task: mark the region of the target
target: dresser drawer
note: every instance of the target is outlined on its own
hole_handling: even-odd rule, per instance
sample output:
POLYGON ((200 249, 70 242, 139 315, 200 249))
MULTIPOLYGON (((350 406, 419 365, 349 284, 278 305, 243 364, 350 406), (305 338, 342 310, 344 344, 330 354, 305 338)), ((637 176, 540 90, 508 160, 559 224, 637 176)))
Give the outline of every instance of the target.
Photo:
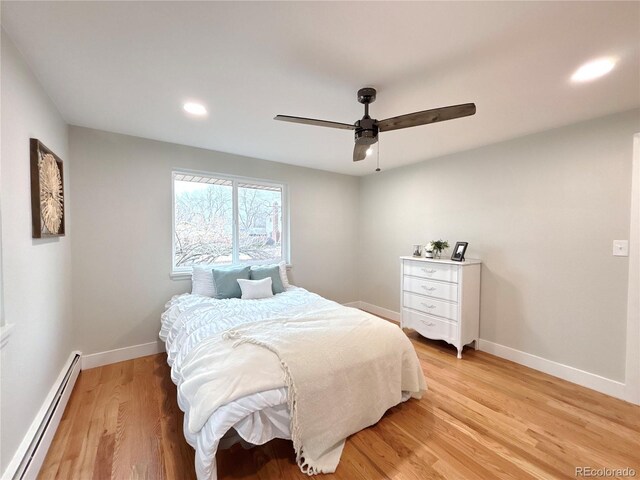
POLYGON ((409 260, 404 262, 404 274, 419 277, 457 283, 458 279, 458 267, 453 265, 440 264, 429 262, 411 261, 409 260))
POLYGON ((411 292, 447 300, 454 302, 458 302, 458 285, 454 283, 444 283, 436 282, 421 278, 405 276, 403 280, 403 287, 405 291, 411 292))
POLYGON ((449 321, 428 315, 422 314, 411 310, 403 309, 403 328, 412 328, 422 335, 433 339, 454 340, 458 337, 458 325, 449 321))
POLYGON ((458 305, 444 301, 426 297, 407 292, 403 292, 403 306, 409 308, 428 314, 446 318, 457 321, 457 315, 458 305))

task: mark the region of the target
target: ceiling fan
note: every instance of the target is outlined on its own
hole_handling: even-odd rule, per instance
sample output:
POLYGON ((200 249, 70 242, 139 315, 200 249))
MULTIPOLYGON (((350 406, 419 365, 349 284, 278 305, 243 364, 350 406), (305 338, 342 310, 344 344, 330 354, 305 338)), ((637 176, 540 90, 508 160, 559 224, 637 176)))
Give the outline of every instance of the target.
POLYGON ((379 132, 383 132, 434 123, 474 115, 476 111, 475 103, 470 103, 426 110, 381 120, 372 119, 369 115, 369 105, 376 100, 376 89, 367 87, 359 90, 357 96, 358 102, 364 104, 365 113, 362 119, 351 124, 299 117, 283 115, 278 115, 273 119, 282 121, 349 130, 355 130, 355 145, 353 155, 353 162, 362 160, 366 158, 368 148, 377 142, 379 132))

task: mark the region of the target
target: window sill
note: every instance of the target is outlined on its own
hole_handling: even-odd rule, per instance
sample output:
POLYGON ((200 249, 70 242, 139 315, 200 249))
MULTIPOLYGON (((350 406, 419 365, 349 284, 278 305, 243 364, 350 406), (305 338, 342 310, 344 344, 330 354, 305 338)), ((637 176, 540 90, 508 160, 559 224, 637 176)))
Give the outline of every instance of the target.
POLYGON ((173 280, 181 280, 191 278, 191 272, 171 272, 169 277, 173 280))

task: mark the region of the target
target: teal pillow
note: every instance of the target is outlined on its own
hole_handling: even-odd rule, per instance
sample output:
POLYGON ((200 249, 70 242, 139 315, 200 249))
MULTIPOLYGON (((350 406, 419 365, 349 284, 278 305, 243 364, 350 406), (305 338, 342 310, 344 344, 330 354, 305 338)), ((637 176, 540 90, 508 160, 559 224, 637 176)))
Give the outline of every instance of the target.
POLYGON ((241 298, 242 293, 237 279, 250 279, 250 273, 251 267, 246 266, 244 267, 237 267, 215 268, 212 270, 216 293, 215 298, 219 299, 234 298, 241 298))
POLYGON ((278 294, 285 291, 280 274, 280 269, 278 265, 270 265, 268 266, 255 266, 251 267, 250 275, 252 280, 260 280, 269 277, 272 279, 272 290, 274 294, 278 294))

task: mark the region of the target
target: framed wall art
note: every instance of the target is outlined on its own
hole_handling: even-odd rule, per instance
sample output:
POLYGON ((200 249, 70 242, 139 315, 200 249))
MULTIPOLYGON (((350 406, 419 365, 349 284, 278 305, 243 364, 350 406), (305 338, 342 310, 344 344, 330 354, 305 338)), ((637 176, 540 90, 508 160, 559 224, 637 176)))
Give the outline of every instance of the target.
POLYGON ((37 139, 31 138, 30 143, 31 197, 32 213, 32 238, 39 238, 65 236, 65 206, 63 172, 63 161, 37 139))

